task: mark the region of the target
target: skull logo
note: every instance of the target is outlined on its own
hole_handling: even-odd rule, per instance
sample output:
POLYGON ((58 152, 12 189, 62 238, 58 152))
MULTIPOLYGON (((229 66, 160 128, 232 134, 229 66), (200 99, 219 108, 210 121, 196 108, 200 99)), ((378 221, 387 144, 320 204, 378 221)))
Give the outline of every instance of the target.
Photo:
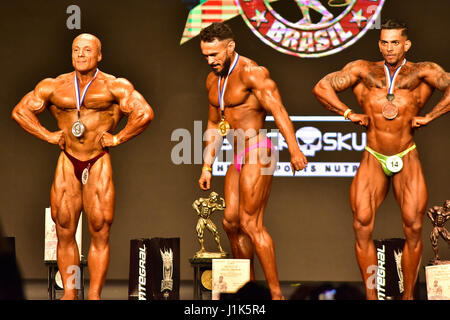
POLYGON ((321 150, 322 146, 322 135, 321 131, 314 127, 302 127, 296 131, 296 137, 298 141, 301 151, 307 156, 314 156, 317 151, 321 150))

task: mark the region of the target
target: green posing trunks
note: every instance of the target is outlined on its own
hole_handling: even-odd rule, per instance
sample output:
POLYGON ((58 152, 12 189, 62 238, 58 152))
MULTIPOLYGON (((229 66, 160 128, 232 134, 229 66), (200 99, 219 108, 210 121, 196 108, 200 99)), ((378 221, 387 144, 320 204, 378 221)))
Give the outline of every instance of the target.
POLYGON ((384 172, 388 176, 392 176, 392 175, 401 171, 403 167, 403 163, 402 158, 408 153, 412 150, 416 148, 416 144, 413 144, 412 146, 402 152, 392 156, 387 156, 379 153, 367 146, 365 148, 368 152, 372 154, 380 163, 384 172))

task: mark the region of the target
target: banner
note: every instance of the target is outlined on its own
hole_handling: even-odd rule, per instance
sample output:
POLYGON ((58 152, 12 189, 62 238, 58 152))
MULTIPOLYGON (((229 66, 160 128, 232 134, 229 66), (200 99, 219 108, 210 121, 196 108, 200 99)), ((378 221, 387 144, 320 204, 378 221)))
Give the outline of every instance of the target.
POLYGON ((180 272, 180 238, 153 238, 151 239, 135 239, 130 241, 130 260, 129 283, 129 291, 128 295, 130 300, 179 300, 180 272))
POLYGON ((405 241, 404 239, 396 238, 391 238, 393 239, 374 240, 377 252, 378 267, 377 270, 377 291, 379 300, 395 300, 400 299, 404 289, 402 268, 401 264, 402 252, 405 241))

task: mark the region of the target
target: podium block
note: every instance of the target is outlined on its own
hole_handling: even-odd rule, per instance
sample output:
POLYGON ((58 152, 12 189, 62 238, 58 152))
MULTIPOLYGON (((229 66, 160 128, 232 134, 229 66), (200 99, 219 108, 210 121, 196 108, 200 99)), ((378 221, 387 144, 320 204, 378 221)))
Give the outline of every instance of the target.
POLYGON ((141 239, 134 239, 130 241, 130 258, 129 281, 129 291, 128 295, 130 300, 179 300, 180 274, 180 238, 143 238, 141 239))

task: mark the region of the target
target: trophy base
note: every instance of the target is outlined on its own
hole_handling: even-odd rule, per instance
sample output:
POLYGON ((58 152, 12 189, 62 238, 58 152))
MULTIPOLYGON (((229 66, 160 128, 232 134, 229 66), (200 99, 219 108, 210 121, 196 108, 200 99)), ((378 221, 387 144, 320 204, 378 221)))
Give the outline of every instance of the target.
POLYGON ((448 260, 441 260, 437 259, 433 259, 431 260, 430 260, 428 265, 445 265, 450 264, 450 261, 448 260))
POLYGON ((211 259, 218 258, 225 258, 229 255, 225 252, 212 252, 202 251, 204 252, 198 251, 194 256, 194 258, 207 258, 211 259))

